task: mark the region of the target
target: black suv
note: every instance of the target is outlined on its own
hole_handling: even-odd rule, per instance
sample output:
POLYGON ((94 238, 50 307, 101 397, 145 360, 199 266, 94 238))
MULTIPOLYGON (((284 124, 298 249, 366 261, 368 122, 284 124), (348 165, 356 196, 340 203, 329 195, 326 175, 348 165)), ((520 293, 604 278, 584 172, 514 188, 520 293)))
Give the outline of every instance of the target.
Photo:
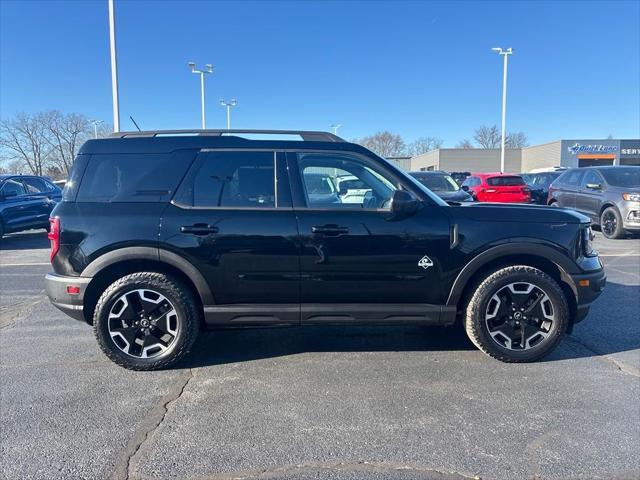
POLYGON ((451 207, 415 179, 363 147, 322 132, 224 131, 203 130, 192 136, 180 131, 120 133, 111 138, 86 141, 76 160, 62 199, 51 215, 51 258, 54 272, 46 276, 46 291, 54 305, 74 318, 92 323, 98 342, 108 357, 126 368, 145 370, 167 367, 185 355, 202 327, 365 323, 451 325, 460 319, 473 343, 490 356, 506 362, 535 361, 550 352, 573 325, 584 318, 605 284, 605 275, 597 254, 592 250, 588 217, 570 211, 539 206, 480 204, 451 207), (309 194, 309 185, 317 183, 318 173, 336 183, 355 178, 330 201, 309 194), (297 135, 300 140, 256 140, 254 134, 277 134, 297 135))

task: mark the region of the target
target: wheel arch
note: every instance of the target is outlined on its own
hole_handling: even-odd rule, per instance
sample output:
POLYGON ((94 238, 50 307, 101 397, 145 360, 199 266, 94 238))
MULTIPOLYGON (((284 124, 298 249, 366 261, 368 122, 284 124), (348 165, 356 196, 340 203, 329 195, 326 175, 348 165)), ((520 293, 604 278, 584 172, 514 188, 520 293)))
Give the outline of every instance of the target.
POLYGON ((607 208, 612 207, 618 210, 618 209, 614 202, 608 201, 604 203, 603 204, 599 210, 598 221, 598 223, 600 223, 600 219, 603 213, 607 208))
POLYGON ((143 271, 149 271, 168 274, 177 278, 192 289, 200 303, 199 309, 204 305, 215 304, 214 297, 206 280, 197 268, 187 260, 173 252, 151 247, 127 247, 111 251, 99 257, 93 261, 82 271, 81 276, 93 278, 88 285, 83 298, 83 304, 86 321, 91 323, 95 306, 102 292, 116 279, 128 274, 143 271))
POLYGON ((447 306, 456 306, 460 311, 470 299, 475 287, 491 272, 503 267, 514 265, 525 265, 540 269, 557 281, 565 294, 569 306, 571 319, 575 318, 577 307, 577 288, 569 274, 577 272, 576 267, 563 255, 551 247, 543 245, 524 243, 517 243, 494 247, 474 257, 461 271, 454 282, 447 301, 447 306))

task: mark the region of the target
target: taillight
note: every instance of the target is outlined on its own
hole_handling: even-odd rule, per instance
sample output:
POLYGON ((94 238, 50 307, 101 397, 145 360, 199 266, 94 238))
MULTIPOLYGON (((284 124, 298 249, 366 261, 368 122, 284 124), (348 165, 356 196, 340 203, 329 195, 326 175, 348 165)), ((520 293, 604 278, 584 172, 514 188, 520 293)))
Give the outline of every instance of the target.
POLYGON ((523 187, 522 190, 522 192, 526 194, 530 194, 531 192, 530 188, 526 187, 523 187))
POLYGON ((53 261, 53 259, 58 252, 60 244, 60 218, 56 217, 49 218, 50 228, 48 235, 48 239, 51 241, 50 261, 53 261))

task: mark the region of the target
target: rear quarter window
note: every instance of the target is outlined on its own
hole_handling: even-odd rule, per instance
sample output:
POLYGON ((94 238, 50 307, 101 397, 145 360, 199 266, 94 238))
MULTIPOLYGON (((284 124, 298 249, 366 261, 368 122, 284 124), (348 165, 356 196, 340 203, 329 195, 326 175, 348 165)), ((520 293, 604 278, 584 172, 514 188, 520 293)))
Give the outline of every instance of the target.
POLYGON ((76 201, 81 202, 168 202, 195 156, 196 151, 181 151, 165 154, 108 154, 92 155, 88 161, 78 189, 76 201))

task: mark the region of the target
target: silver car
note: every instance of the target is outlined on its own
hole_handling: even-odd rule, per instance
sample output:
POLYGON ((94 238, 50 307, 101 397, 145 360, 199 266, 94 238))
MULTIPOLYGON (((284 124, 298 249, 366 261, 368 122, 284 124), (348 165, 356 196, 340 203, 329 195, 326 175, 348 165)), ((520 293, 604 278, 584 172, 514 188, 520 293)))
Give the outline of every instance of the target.
POLYGON ((572 208, 590 217, 594 225, 599 226, 604 236, 608 238, 622 238, 627 233, 635 232, 640 234, 640 166, 605 166, 603 167, 587 167, 568 170, 551 184, 547 203, 552 206, 572 208))

